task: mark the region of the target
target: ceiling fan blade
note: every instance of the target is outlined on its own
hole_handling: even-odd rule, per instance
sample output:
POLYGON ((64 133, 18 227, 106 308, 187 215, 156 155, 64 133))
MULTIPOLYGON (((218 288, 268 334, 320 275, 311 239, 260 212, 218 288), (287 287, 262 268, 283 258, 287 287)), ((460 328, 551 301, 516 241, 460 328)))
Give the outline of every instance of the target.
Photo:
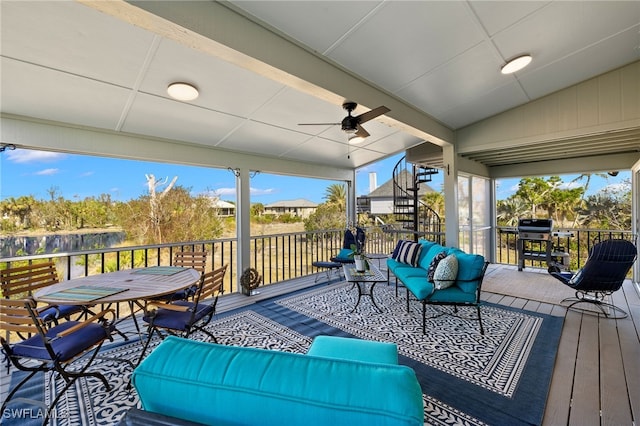
POLYGON ((386 113, 390 111, 390 109, 384 106, 380 106, 380 107, 375 108, 356 117, 357 118, 359 123, 364 123, 370 120, 386 113))
POLYGON ((342 123, 298 123, 298 125, 306 125, 308 126, 313 125, 324 126, 335 125, 339 125, 342 123))
POLYGON ((371 135, 361 126, 359 124, 355 133, 355 135, 356 137, 365 138, 371 135))

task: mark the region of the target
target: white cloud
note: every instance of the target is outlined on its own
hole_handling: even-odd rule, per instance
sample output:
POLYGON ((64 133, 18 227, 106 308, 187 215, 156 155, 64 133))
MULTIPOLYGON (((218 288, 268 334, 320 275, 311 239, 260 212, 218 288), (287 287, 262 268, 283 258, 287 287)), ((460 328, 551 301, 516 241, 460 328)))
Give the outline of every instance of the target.
POLYGON ((263 189, 253 188, 254 187, 250 188, 250 194, 259 196, 260 195, 268 195, 277 192, 274 188, 263 189))
POLYGON ((230 195, 235 196, 236 194, 236 188, 221 188, 211 191, 216 196, 220 197, 226 195, 226 196, 230 195))
POLYGON ((8 160, 17 163, 25 163, 48 162, 52 162, 57 161, 63 159, 67 155, 59 153, 43 151, 26 150, 22 149, 18 149, 7 152, 7 156, 8 160))
POLYGON ((615 183, 607 185, 598 191, 599 192, 605 192, 614 193, 630 191, 631 187, 630 183, 626 182, 622 182, 618 183, 615 183))
MULTIPOLYGON (((231 197, 236 197, 236 188, 232 187, 227 187, 225 188, 219 188, 209 192, 213 195, 220 198, 224 196, 231 197)), ((277 192, 276 189, 272 188, 263 189, 251 187, 250 190, 250 194, 253 196, 269 195, 277 192)))
POLYGON ((91 176, 95 173, 93 171, 90 171, 82 173, 81 172, 80 177, 86 177, 91 176))
POLYGON ((59 169, 55 168, 50 168, 48 169, 44 169, 34 173, 36 175, 45 176, 54 175, 59 173, 59 169))
POLYGON ((571 182, 566 182, 562 183, 559 187, 561 189, 568 190, 584 187, 584 185, 576 181, 569 181, 571 182))

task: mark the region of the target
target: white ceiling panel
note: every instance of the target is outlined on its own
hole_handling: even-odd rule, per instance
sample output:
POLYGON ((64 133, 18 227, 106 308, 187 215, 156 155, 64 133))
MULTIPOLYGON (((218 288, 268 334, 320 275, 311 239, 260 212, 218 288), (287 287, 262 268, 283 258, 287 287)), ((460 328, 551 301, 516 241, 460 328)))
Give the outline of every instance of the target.
MULTIPOLYGON (((252 114, 252 119, 266 123, 270 123, 277 126, 296 129, 300 132, 312 135, 316 135, 322 132, 328 126, 299 126, 298 123, 331 123, 340 122, 347 112, 339 105, 334 105, 305 93, 302 93, 290 88, 283 88, 277 95, 271 98, 252 114), (296 111, 295 116, 292 116, 292 111, 296 111)), ((341 132, 338 135, 342 138, 345 134, 341 132)))
POLYGON ((244 119, 185 103, 176 102, 156 96, 138 93, 123 124, 122 131, 136 134, 152 136, 202 144, 210 146, 217 146, 226 136, 243 123, 244 119))
POLYGON ((467 51, 441 67, 415 81, 397 94, 423 110, 428 109, 436 118, 443 112, 451 109, 458 105, 464 104, 496 88, 509 83, 513 81, 513 76, 505 76, 500 73, 498 63, 491 49, 485 42, 467 51))
MULTIPOLYGON (((559 90, 572 84, 574 80, 583 81, 591 77, 591 73, 601 74, 610 71, 608 64, 617 63, 624 65, 630 57, 630 46, 637 41, 639 48, 635 51, 636 59, 640 59, 640 23, 637 28, 630 29, 595 45, 590 46, 548 66, 540 69, 536 69, 529 73, 523 74, 520 78, 523 86, 532 98, 538 98, 559 90)), ((631 48, 631 59, 634 53, 631 48)))
POLYGON ((381 6, 384 2, 380 1, 288 1, 245 1, 233 2, 237 7, 314 50, 323 54, 346 34, 359 24, 360 20, 376 8, 381 6))
POLYGON ((462 127, 640 59, 640 1, 291 1, 179 2, 72 2, 0 1, 1 69, 0 112, 161 138, 300 162, 340 167, 359 167, 401 152, 421 141, 413 135, 425 135, 444 122, 443 141, 462 127), (299 126, 299 123, 339 123, 347 114, 340 105, 345 98, 365 104, 352 113, 358 115, 387 101, 396 105, 385 120, 375 119, 362 125, 372 135, 359 145, 350 145, 339 125, 299 126), (187 81, 197 86, 201 95, 193 102, 181 102, 168 98, 165 87, 172 81, 187 81), (504 60, 525 52, 533 54, 533 64, 514 75, 504 76, 498 71, 504 60), (196 16, 194 10, 212 15, 196 16))
POLYGON ((2 55, 45 67, 64 71, 75 75, 132 88, 153 39, 153 35, 127 23, 111 19, 105 19, 104 15, 92 9, 70 1, 59 2, 3 1, 1 17, 2 27, 2 55))
POLYGON ((396 1, 387 3, 345 38, 328 56, 344 66, 371 81, 394 92, 413 80, 445 63, 483 40, 482 34, 471 18, 471 14, 463 2, 416 2, 396 1), (457 26, 451 26, 450 22, 455 22, 457 26))
POLYGON ((347 158, 348 151, 353 149, 348 147, 346 143, 340 143, 318 137, 315 137, 289 151, 282 157, 292 160, 308 162, 310 158, 315 158, 320 162, 327 164, 332 164, 339 167, 347 167, 351 165, 347 158))
POLYGON ((282 89, 282 85, 245 69, 193 49, 187 48, 171 40, 165 40, 160 43, 146 72, 139 90, 149 93, 168 98, 166 90, 169 84, 173 82, 186 82, 196 85, 200 93, 198 98, 190 103, 241 117, 249 117, 269 99, 282 89))
POLYGON ((261 123, 252 121, 248 121, 244 123, 225 139, 219 146, 226 149, 252 153, 260 155, 265 155, 273 157, 279 157, 284 153, 296 146, 305 142, 309 138, 302 134, 278 127, 271 126, 261 123))
POLYGON ((445 111, 438 115, 438 118, 450 126, 456 128, 461 128, 468 124, 476 122, 488 116, 491 116, 523 104, 527 102, 527 98, 517 81, 512 81, 511 83, 498 87, 490 92, 470 99, 467 102, 455 105, 452 109, 445 111))
POLYGON ((493 36, 501 31, 506 29, 542 8, 546 7, 553 2, 548 1, 474 1, 469 4, 481 21, 489 36, 493 36))
POLYGON ((119 118, 130 94, 129 90, 96 81, 6 58, 1 58, 1 79, 2 111, 7 113, 69 123, 114 130, 117 126, 119 118))
POLYGON ((533 54, 536 59, 527 70, 530 71, 549 63, 560 60, 615 35, 620 31, 635 27, 637 32, 640 28, 640 2, 634 1, 561 1, 554 2, 526 19, 495 36, 493 40, 506 59, 525 52, 533 54))

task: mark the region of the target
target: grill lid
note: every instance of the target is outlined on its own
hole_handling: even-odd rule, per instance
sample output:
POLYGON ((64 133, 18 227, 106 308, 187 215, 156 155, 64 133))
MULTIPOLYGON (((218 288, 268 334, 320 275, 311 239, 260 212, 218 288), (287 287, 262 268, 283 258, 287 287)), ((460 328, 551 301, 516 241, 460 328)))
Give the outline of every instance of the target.
POLYGON ((551 232, 553 225, 553 220, 551 219, 523 218, 525 219, 519 219, 518 224, 518 232, 551 232))

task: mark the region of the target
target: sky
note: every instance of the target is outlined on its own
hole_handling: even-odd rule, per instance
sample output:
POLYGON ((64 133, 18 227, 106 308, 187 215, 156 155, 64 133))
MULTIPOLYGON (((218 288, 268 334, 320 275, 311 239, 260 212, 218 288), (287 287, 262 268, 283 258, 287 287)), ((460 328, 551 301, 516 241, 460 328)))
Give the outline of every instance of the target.
MULTIPOLYGON (((56 194, 70 200, 78 200, 110 193, 112 200, 126 201, 148 194, 146 175, 153 174, 157 180, 178 178, 176 184, 190 189, 193 195, 209 192, 215 193, 221 200, 236 201, 235 177, 230 170, 137 161, 19 149, 0 152, 0 200, 32 194, 36 199, 48 199, 50 189, 56 189, 56 194)), ((331 184, 343 182, 259 173, 251 178, 251 202, 269 203, 302 198, 318 203, 324 202, 326 190, 331 184)), ((402 155, 401 154, 358 170, 356 177, 356 195, 366 195, 369 191, 369 172, 376 172, 379 185, 390 179, 393 168, 402 155)))
MULTIPOLYGON (((112 200, 127 201, 147 194, 147 183, 145 175, 152 174, 159 180, 179 176, 176 184, 190 189, 193 195, 208 192, 214 193, 222 200, 235 202, 235 176, 228 170, 87 156, 20 149, 0 152, 0 200, 12 197, 16 198, 25 195, 31 195, 38 199, 48 199, 50 189, 56 189, 56 195, 71 200, 78 200, 110 193, 112 200)), ((274 202, 303 198, 316 203, 323 203, 327 188, 332 184, 343 182, 259 173, 251 179, 251 202, 267 204, 274 202)), ((369 193, 369 173, 376 173, 378 186, 391 179, 393 167, 404 154, 399 154, 360 169, 356 172, 356 195, 365 195, 369 193)), ((594 175, 588 193, 593 194, 608 185, 619 185, 630 178, 630 171, 605 179, 594 175)), ((519 179, 502 179, 497 184, 497 199, 504 199, 515 192, 519 179)), ((440 172, 429 185, 435 190, 441 191, 443 176, 440 172)), ((579 175, 566 175, 561 178, 567 184, 579 175)))

